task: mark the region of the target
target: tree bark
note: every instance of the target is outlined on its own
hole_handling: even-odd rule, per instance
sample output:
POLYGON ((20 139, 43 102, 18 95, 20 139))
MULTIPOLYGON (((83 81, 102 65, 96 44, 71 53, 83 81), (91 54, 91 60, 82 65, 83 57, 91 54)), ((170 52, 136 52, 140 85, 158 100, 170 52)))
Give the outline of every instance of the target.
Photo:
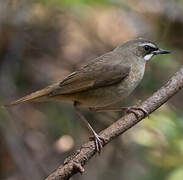
MULTIPOLYGON (((46 178, 46 180, 68 180, 70 177, 79 172, 81 173, 85 172, 83 167, 89 160, 91 158, 96 154, 94 142, 92 141, 88 141, 88 142, 81 146, 81 148, 79 149, 72 155, 67 158, 66 159, 62 165, 46 178)), ((147 116, 157 109, 166 102, 173 96, 181 90, 183 86, 183 65, 180 70, 162 87, 140 105, 139 108, 145 109, 147 113, 147 116)), ((138 112, 138 117, 136 117, 133 113, 127 114, 126 115, 115 122, 107 128, 98 134, 105 139, 105 142, 103 142, 103 146, 104 146, 109 143, 112 139, 116 138, 132 127, 143 119, 145 118, 143 112, 139 111, 138 112)))

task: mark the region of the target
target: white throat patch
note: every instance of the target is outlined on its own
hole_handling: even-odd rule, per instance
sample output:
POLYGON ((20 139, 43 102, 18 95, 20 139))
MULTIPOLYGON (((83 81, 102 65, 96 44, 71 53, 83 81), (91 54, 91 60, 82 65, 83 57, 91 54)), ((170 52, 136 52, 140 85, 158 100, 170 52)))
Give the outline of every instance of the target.
POLYGON ((154 54, 148 54, 144 56, 144 60, 147 61, 151 59, 154 54))

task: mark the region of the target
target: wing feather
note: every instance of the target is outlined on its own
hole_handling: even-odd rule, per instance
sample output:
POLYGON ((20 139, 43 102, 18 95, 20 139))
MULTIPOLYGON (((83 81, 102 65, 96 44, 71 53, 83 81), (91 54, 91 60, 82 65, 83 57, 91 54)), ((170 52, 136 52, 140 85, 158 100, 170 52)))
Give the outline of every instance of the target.
POLYGON ((59 95, 76 93, 88 90, 112 85, 118 83, 128 76, 130 69, 130 67, 122 65, 112 65, 108 63, 109 64, 102 65, 98 65, 95 67, 91 65, 89 66, 91 67, 86 66, 82 69, 73 73, 68 76, 60 83, 58 88, 50 93, 49 96, 54 96, 59 95))

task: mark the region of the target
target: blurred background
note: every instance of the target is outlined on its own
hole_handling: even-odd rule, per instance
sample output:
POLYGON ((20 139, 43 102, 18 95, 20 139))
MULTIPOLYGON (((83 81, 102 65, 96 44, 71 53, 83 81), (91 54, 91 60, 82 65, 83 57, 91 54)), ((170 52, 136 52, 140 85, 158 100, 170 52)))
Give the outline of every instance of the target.
MULTIPOLYGON (((143 81, 130 97, 118 105, 132 105, 148 97, 165 83, 180 67, 183 61, 183 1, 178 0, 128 0, 14 0, 0 0, 0 105, 4 104, 42 88, 56 81, 61 80, 68 74, 97 56, 109 51, 126 41, 138 37, 142 37, 150 39, 155 42, 161 47, 172 51, 170 55, 154 57, 147 67, 143 81)), ((46 102, 25 104, 14 107, 10 113, 0 108, 0 180, 40 180, 46 177, 62 163, 66 157, 88 140, 89 132, 73 110, 72 104, 63 102, 46 102)), ((71 178, 74 180, 97 180, 101 179, 134 180, 183 180, 183 114, 182 110, 183 102, 183 92, 174 97, 150 116, 105 147, 101 155, 93 157, 85 168, 85 172, 82 176, 78 174, 71 178)), ((92 113, 83 108, 82 111, 98 133, 122 116, 122 113, 111 112, 107 113, 92 113)))

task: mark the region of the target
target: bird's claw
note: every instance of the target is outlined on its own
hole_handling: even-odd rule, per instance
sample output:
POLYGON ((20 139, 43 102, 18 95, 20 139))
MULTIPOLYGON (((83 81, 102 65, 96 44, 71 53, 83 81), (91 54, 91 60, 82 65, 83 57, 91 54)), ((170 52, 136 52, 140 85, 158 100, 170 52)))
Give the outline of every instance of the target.
POLYGON ((128 107, 126 110, 127 113, 133 113, 136 117, 137 119, 139 114, 138 115, 137 111, 141 111, 143 114, 144 119, 147 115, 148 117, 148 113, 144 108, 132 107, 128 107))
POLYGON ((94 140, 96 151, 100 154, 103 147, 103 145, 102 145, 105 141, 105 139, 101 137, 97 134, 96 133, 92 135, 94 136, 89 138, 90 140, 94 140))

